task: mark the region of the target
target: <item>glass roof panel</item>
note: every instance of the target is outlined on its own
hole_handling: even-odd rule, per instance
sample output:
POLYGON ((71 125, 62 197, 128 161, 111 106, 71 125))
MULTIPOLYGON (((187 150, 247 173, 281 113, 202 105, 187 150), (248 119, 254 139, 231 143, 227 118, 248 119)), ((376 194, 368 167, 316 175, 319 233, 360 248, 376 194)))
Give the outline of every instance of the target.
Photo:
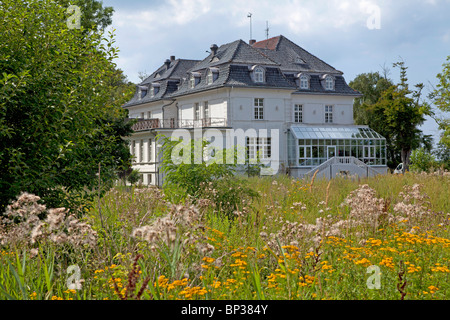
POLYGON ((365 139, 380 139, 384 140, 386 139, 371 129, 367 127, 359 127, 355 126, 351 127, 316 127, 300 125, 292 125, 291 130, 294 136, 298 139, 365 139))

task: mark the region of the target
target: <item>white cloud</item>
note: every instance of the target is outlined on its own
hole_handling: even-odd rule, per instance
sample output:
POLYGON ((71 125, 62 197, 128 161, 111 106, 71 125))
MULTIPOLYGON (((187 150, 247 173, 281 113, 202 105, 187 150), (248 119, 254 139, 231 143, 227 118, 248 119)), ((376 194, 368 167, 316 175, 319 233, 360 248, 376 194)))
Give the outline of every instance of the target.
POLYGON ((159 6, 155 7, 149 6, 147 10, 137 11, 131 9, 127 10, 116 11, 113 17, 114 23, 117 27, 128 27, 140 31, 164 30, 169 26, 172 28, 178 26, 182 26, 198 19, 202 16, 208 13, 211 9, 211 0, 170 0, 159 6))

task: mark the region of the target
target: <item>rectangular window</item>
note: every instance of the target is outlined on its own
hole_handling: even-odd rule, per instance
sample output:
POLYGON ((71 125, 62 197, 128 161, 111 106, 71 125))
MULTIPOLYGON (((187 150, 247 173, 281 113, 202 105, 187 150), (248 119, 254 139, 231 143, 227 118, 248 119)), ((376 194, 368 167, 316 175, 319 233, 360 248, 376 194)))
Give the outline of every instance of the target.
POLYGON ((147 162, 151 162, 153 160, 152 145, 152 139, 148 139, 148 147, 147 147, 148 149, 147 162))
POLYGON ((325 123, 333 123, 333 106, 329 105, 326 105, 325 108, 325 123))
POLYGON ((147 184, 150 185, 152 184, 152 174, 147 174, 147 184))
POLYGON ((136 157, 135 159, 136 153, 136 144, 135 140, 132 140, 131 143, 131 148, 130 152, 131 150, 132 160, 134 162, 136 162, 136 157))
POLYGON ((263 120, 264 118, 264 99, 260 98, 255 98, 254 101, 254 119, 257 120, 263 120))
POLYGON ((149 111, 147 113, 147 119, 151 119, 152 117, 152 113, 153 112, 149 111))
POLYGON ((141 112, 141 119, 144 119, 145 113, 143 112, 141 112))
POLYGON ((139 163, 144 162, 144 140, 140 140, 139 151, 139 163))
POLYGON ((208 101, 205 101, 204 104, 203 117, 204 119, 208 119, 210 117, 209 112, 209 106, 208 101))
POLYGON ((249 160, 253 160, 257 159, 264 160, 271 159, 271 139, 270 137, 264 138, 251 138, 247 137, 247 156, 249 160))
POLYGON ((213 74, 211 70, 209 70, 207 76, 207 83, 208 85, 212 84, 214 80, 213 79, 213 74))
POLYGON ((303 111, 303 106, 301 105, 296 104, 294 107, 294 122, 297 123, 302 123, 303 121, 303 115, 302 117, 303 111))
POLYGON ((195 103, 194 110, 194 120, 199 120, 200 118, 200 108, 199 103, 195 103))

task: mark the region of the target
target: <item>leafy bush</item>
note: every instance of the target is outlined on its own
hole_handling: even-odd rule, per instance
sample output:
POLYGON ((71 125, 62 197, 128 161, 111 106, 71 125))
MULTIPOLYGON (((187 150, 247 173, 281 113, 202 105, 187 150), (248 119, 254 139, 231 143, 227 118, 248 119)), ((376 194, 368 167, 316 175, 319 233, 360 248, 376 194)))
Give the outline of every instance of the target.
POLYGON ((246 180, 235 177, 225 177, 227 178, 212 181, 212 182, 200 184, 199 193, 199 198, 210 200, 214 205, 216 212, 226 215, 229 219, 234 218, 248 212, 248 206, 251 200, 259 196, 258 193, 248 186, 248 182, 246 180))
POLYGON ((141 177, 139 171, 137 170, 132 170, 130 174, 128 175, 127 180, 131 185, 135 184, 139 181, 141 177))
MULTIPOLYGON (((162 141, 162 155, 161 170, 165 173, 163 187, 170 191, 180 191, 194 198, 198 198, 200 192, 199 187, 202 184, 208 183, 215 180, 225 178, 233 175, 234 171, 234 164, 220 164, 216 162, 210 162, 205 159, 205 151, 209 145, 208 141, 202 140, 196 141, 192 139, 187 144, 179 140, 173 140, 161 135, 156 138, 162 141), (188 151, 188 155, 183 153, 188 151)), ((225 154, 221 151, 216 153, 216 158, 223 156, 225 154)))
POLYGON ((414 150, 411 155, 411 170, 419 172, 423 171, 427 172, 432 168, 437 166, 437 162, 433 154, 427 153, 424 148, 420 148, 415 150, 414 150))

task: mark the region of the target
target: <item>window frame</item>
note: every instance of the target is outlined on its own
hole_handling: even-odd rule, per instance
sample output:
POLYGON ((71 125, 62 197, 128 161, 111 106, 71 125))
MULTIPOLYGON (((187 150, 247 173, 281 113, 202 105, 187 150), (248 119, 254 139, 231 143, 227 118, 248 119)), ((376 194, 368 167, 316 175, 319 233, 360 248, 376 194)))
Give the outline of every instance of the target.
POLYGON ((256 66, 253 70, 253 79, 255 83, 264 83, 265 81, 265 72, 264 68, 260 67, 261 66, 256 66))
POLYGON ((333 123, 333 118, 334 106, 332 105, 325 105, 324 112, 325 117, 324 119, 325 123, 333 123))
POLYGON ((194 121, 196 121, 200 120, 200 105, 197 101, 197 103, 194 103, 194 109, 193 112, 194 110, 193 118, 194 116, 194 121))
POLYGON ((208 101, 204 101, 203 106, 203 119, 207 119, 210 118, 209 102, 208 101))
POLYGON ((295 123, 303 123, 303 105, 301 104, 295 104, 294 107, 294 114, 293 121, 295 123))
POLYGON ((147 142, 147 162, 149 162, 149 163, 153 161, 152 138, 149 138, 147 142))
POLYGON ((254 98, 253 111, 253 119, 256 120, 264 120, 264 98, 254 98))
POLYGON ((325 78, 325 90, 329 91, 333 91, 335 86, 335 81, 333 77, 329 75, 328 74, 325 78))
POLYGON ((302 89, 308 90, 310 87, 310 78, 309 76, 305 74, 301 74, 299 77, 299 88, 302 89), (303 86, 304 83, 306 83, 306 86, 303 86))
POLYGON ((271 137, 247 137, 246 140, 247 159, 250 161, 262 160, 263 161, 272 160, 272 142, 271 137))

